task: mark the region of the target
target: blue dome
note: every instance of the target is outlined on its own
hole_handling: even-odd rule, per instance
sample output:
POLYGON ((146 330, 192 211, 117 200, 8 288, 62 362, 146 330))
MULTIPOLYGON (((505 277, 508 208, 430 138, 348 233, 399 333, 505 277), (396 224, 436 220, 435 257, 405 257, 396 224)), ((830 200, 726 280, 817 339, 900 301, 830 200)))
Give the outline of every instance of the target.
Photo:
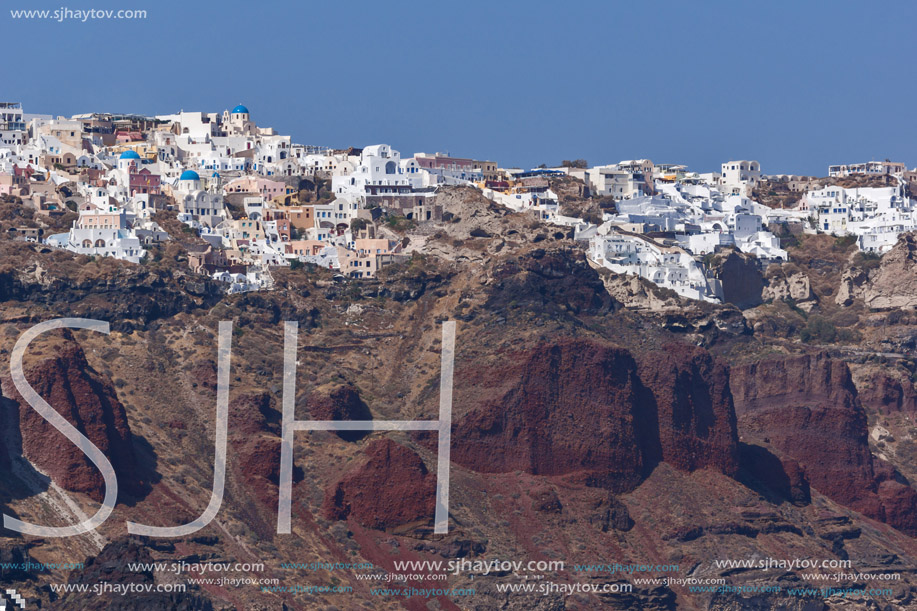
POLYGON ((235 107, 231 112, 233 113, 231 114, 249 114, 249 112, 248 108, 243 105, 240 104, 235 107))
POLYGON ((219 178, 220 176, 221 175, 217 172, 213 172, 212 176, 210 177, 215 178, 219 178))
POLYGON ((185 170, 181 175, 179 180, 190 180, 195 181, 200 180, 198 173, 192 170, 185 170))
POLYGON ((132 150, 129 150, 124 152, 120 155, 120 159, 140 159, 140 157, 136 152, 132 150))

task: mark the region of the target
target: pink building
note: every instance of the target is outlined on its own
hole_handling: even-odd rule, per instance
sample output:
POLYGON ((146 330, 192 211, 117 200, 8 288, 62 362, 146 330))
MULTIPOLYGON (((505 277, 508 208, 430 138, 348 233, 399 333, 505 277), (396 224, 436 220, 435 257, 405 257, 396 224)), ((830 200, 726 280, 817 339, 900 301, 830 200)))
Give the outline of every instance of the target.
POLYGON ((122 144, 136 142, 140 142, 145 141, 142 132, 138 131, 132 131, 116 131, 116 141, 122 144))
POLYGON ((270 200, 278 196, 282 196, 286 194, 286 183, 250 176, 245 176, 234 180, 227 184, 224 189, 225 193, 253 193, 261 195, 266 200, 270 200))
POLYGON ((20 197, 29 193, 29 183, 27 178, 23 175, 17 173, 13 174, 0 173, 0 196, 4 196, 11 195, 20 197))
POLYGON ((475 164, 474 160, 470 159, 449 157, 449 156, 439 154, 433 155, 419 153, 414 157, 419 166, 427 170, 439 170, 457 173, 471 174, 475 164))
POLYGON ((133 172, 129 174, 130 186, 130 193, 132 196, 137 193, 146 194, 153 194, 157 195, 161 193, 161 177, 152 173, 149 169, 144 168, 137 172, 133 172))
POLYGON ((327 244, 316 240, 293 240, 284 244, 285 254, 294 254, 300 256, 319 255, 323 249, 327 247, 327 244))

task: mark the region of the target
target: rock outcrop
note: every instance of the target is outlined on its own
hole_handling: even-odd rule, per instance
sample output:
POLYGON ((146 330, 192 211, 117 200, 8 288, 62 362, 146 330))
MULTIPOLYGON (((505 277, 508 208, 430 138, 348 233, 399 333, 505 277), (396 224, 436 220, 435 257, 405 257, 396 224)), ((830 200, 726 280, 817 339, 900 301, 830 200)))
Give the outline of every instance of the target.
POLYGON ((33 252, 42 247, 0 241, 0 301, 16 301, 42 305, 62 316, 74 316, 111 321, 111 330, 129 332, 136 328, 143 328, 150 322, 201 307, 210 307, 222 297, 223 289, 214 280, 180 270, 167 270, 132 264, 110 258, 102 258, 91 266, 87 265, 88 257, 61 251, 51 254, 53 266, 33 252))
POLYGON ((789 501, 798 506, 807 505, 811 500, 810 486, 804 470, 797 461, 787 457, 781 458, 774 455, 764 447, 758 445, 742 443, 740 447, 741 464, 744 471, 743 481, 755 488, 762 485, 773 495, 779 499, 789 501))
POLYGON ((85 584, 87 590, 83 592, 75 591, 58 598, 52 593, 52 608, 64 611, 104 611, 116 609, 142 609, 150 611, 180 610, 185 611, 213 611, 213 603, 201 593, 200 586, 190 585, 185 592, 157 592, 154 586, 160 579, 152 570, 135 570, 135 564, 150 564, 155 560, 149 550, 151 546, 148 541, 134 538, 122 538, 111 542, 96 556, 88 559, 83 568, 71 572, 68 577, 68 584, 85 584), (98 593, 92 591, 93 586, 100 583, 119 586, 125 589, 132 588, 130 596, 112 589, 98 593))
POLYGON ((797 304, 814 301, 815 297, 812 291, 809 277, 805 273, 798 272, 788 275, 778 273, 768 278, 767 286, 765 286, 762 293, 762 297, 765 301, 784 300, 794 300, 797 304))
POLYGON ((714 255, 708 265, 708 271, 722 283, 724 302, 732 304, 741 309, 753 307, 762 304, 762 293, 766 290, 763 276, 757 258, 732 249, 726 256, 714 255))
POLYGON ((478 472, 509 472, 518 470, 537 475, 568 476, 592 485, 618 491, 633 489, 657 463, 664 460, 685 471, 707 467, 731 474, 737 470, 737 439, 727 371, 702 350, 675 345, 637 360, 625 349, 591 340, 567 339, 502 356, 499 367, 483 368, 460 363, 456 375, 456 403, 470 408, 454 425, 452 460, 478 472))
POLYGON ((895 246, 888 252, 883 255, 879 267, 871 271, 868 280, 862 288, 862 296, 866 306, 873 309, 917 308, 917 236, 913 233, 901 234, 895 246))
POLYGON ((909 514, 917 513, 917 492, 897 481, 898 475, 878 473, 868 444, 868 430, 866 416, 859 402, 849 369, 845 363, 820 354, 765 361, 732 368, 731 383, 740 434, 746 439, 757 441, 774 448, 778 455, 798 462, 812 487, 833 500, 872 518, 883 521, 910 534, 917 534, 909 514), (885 480, 891 483, 880 486, 885 480))
POLYGON ((353 519, 369 529, 386 530, 420 522, 432 522, 434 511, 436 484, 435 474, 429 472, 420 456, 412 450, 387 438, 371 441, 364 451, 366 460, 346 473, 343 478, 327 490, 323 507, 323 515, 329 519, 336 520, 353 519))
POLYGON ((674 292, 660 287, 636 275, 626 274, 616 274, 597 266, 597 271, 602 280, 607 291, 613 299, 631 309, 654 311, 664 311, 681 310, 685 305, 684 301, 674 292))
POLYGON ((856 299, 863 297, 863 288, 868 279, 868 274, 862 269, 855 267, 844 269, 841 279, 837 295, 835 297, 835 304, 847 307, 852 305, 856 299))
POLYGON ((912 382, 908 379, 903 377, 899 378, 892 375, 886 370, 876 370, 869 372, 857 372, 854 379, 861 404, 869 411, 885 414, 900 412, 917 413, 917 393, 912 382))
POLYGON ((640 408, 646 423, 653 435, 658 434, 660 453, 656 458, 682 470, 689 471, 704 468, 714 468, 728 475, 735 475, 738 465, 736 420, 730 388, 728 369, 709 355, 706 351, 683 344, 669 344, 661 350, 639 355, 637 372, 643 390, 640 408))
MULTIPOLYGON (((271 407, 271 394, 263 392, 244 394, 231 400, 229 408, 228 431, 229 456, 228 467, 233 475, 244 484, 244 490, 252 496, 259 506, 248 511, 248 523, 252 529, 269 538, 274 531, 273 521, 276 510, 280 468, 281 436, 278 413, 271 407)), ((293 484, 303 480, 302 469, 293 467, 293 484)))
MULTIPOLYGON (((357 390, 350 385, 342 385, 334 388, 326 393, 316 392, 309 397, 308 404, 311 419, 336 421, 351 420, 371 420, 372 416, 368 407, 361 399, 357 390)), ((358 440, 368 435, 369 431, 335 431, 340 438, 350 441, 358 440)))
MULTIPOLYGON (((131 432, 124 407, 119 401, 111 382, 90 367, 80 346, 73 340, 53 345, 47 356, 42 356, 24 367, 26 378, 34 390, 72 425, 97 446, 111 462, 118 477, 119 491, 138 494, 142 489, 135 458, 131 432)), ((100 502, 104 495, 104 481, 101 474, 84 453, 68 440, 23 400, 9 379, 3 379, 3 394, 18 402, 19 421, 24 455, 59 485, 67 490, 84 493, 100 502)))
POLYGON ((597 272, 593 269, 582 252, 556 248, 548 250, 539 248, 518 256, 510 258, 495 266, 490 277, 484 280, 491 288, 486 308, 492 311, 504 311, 511 306, 526 308, 539 311, 543 316, 552 317, 585 314, 601 315, 619 309, 622 305, 610 296, 597 272))

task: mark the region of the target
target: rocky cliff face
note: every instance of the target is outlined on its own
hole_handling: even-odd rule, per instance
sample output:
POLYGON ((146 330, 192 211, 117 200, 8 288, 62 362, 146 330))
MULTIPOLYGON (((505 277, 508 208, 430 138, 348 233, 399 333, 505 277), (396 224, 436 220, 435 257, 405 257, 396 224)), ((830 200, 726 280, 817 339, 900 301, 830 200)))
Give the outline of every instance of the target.
POLYGON ((426 467, 422 459, 416 452, 387 438, 372 440, 364 451, 365 459, 360 465, 349 470, 342 479, 327 490, 322 513, 329 519, 341 520, 351 518, 369 528, 384 530, 414 523, 431 521, 434 513, 436 478, 426 467))
POLYGON ((663 289, 648 281, 636 275, 622 274, 615 274, 604 268, 595 268, 610 296, 628 308, 650 311, 669 311, 680 310, 686 306, 686 300, 681 299, 675 292, 663 289))
POLYGON ((491 310, 504 310, 510 305, 538 309, 548 316, 576 314, 603 314, 620 308, 621 304, 608 294, 603 283, 582 252, 556 249, 550 250, 539 248, 511 258, 495 266, 490 276, 482 280, 488 285, 491 295, 485 306, 491 310))
POLYGON ((108 258, 90 263, 88 257, 60 251, 54 252, 43 258, 35 252, 42 247, 15 248, 8 242, 0 242, 0 301, 26 302, 45 306, 63 316, 76 316, 111 321, 112 330, 129 332, 152 321, 203 306, 212 306, 223 294, 219 284, 206 277, 193 275, 182 269, 171 270, 134 265, 108 258))
MULTIPOLYGON (((129 493, 138 493, 142 487, 135 459, 131 432, 124 408, 119 401, 111 382, 90 367, 80 346, 71 340, 54 346, 47 353, 25 367, 26 378, 37 393, 92 442, 109 458, 118 476, 119 490, 129 493)), ((81 451, 54 428, 22 399, 8 378, 3 380, 3 394, 17 401, 24 456, 66 490, 85 493, 100 502, 104 494, 104 483, 101 474, 81 451)))
POLYGON ((883 414, 899 412, 917 413, 917 393, 912 382, 908 379, 892 375, 886 371, 880 370, 857 372, 854 377, 860 402, 866 409, 883 414))
MULTIPOLYGON (((234 478, 238 480, 257 502, 256 506, 247 508, 250 527, 264 536, 271 536, 279 481, 281 445, 280 415, 271 407, 271 396, 267 392, 245 394, 230 400, 228 426, 228 438, 229 450, 228 467, 234 478)), ((294 468, 293 479, 294 484, 301 480, 303 475, 300 469, 294 468)))
POLYGON ((565 339, 556 343, 502 356, 499 367, 483 368, 459 365, 456 376, 456 402, 471 409, 454 424, 452 460, 476 471, 496 473, 518 471, 541 475, 565 475, 589 484, 620 491, 634 488, 660 460, 686 470, 709 467, 733 474, 737 468, 737 442, 727 372, 703 351, 677 347, 636 360, 627 350, 590 340, 565 339))
MULTIPOLYGON (((862 278, 851 276, 847 282, 852 288, 847 291, 851 297, 843 297, 844 302, 853 297, 862 296, 866 306, 875 309, 910 308, 917 306, 917 236, 911 232, 900 236, 896 245, 888 252, 883 255, 879 267, 869 272, 868 280, 863 284, 862 278)), ((843 299, 839 293, 838 300, 843 299)))
POLYGON ((805 274, 800 272, 787 275, 779 272, 769 277, 767 285, 762 291, 762 297, 765 301, 782 300, 792 300, 803 305, 804 309, 809 309, 814 306, 815 296, 812 291, 809 277, 805 274))
MULTIPOLYGON (((121 538, 107 545, 98 556, 90 559, 84 568, 71 572, 68 578, 69 584, 87 584, 87 592, 67 594, 60 598, 53 594, 51 608, 67 611, 99 611, 137 609, 156 611, 180 610, 185 611, 212 611, 214 607, 210 600, 202 595, 200 586, 190 585, 184 593, 160 593, 155 591, 154 585, 161 577, 153 572, 132 570, 129 565, 135 563, 151 563, 155 560, 149 550, 152 546, 148 540, 133 538, 121 538), (109 591, 97 595, 91 590, 98 583, 116 584, 122 588, 135 588, 129 597, 119 592, 109 591)), ((165 548, 173 547, 166 543, 165 548)), ((191 557, 192 562, 199 560, 191 557)))
POLYGON ((849 306, 853 304, 855 299, 862 297, 865 285, 868 280, 868 275, 866 271, 856 267, 852 267, 845 270, 841 277, 838 292, 835 298, 835 304, 843 306, 849 306))
MULTIPOLYGON (((712 567, 712 558, 850 558, 857 570, 883 572, 916 565, 914 492, 896 471, 870 455, 862 406, 886 411, 897 441, 885 444, 885 454, 911 478, 909 423, 908 368, 898 360, 902 378, 853 389, 843 366, 821 356, 772 359, 736 367, 731 373, 697 343, 727 358, 753 358, 772 346, 762 333, 748 334, 743 313, 734 307, 684 302, 620 275, 612 279, 623 292, 615 294, 570 241, 550 236, 524 241, 530 220, 503 223, 497 214, 480 227, 500 238, 469 237, 470 225, 482 219, 462 212, 463 221, 448 225, 462 243, 446 264, 418 256, 407 266, 389 266, 380 281, 333 282, 325 269, 278 271, 277 291, 227 297, 211 312, 204 296, 174 300, 181 280, 162 275, 164 284, 143 288, 146 266, 122 265, 109 277, 101 261, 66 267, 24 245, 43 267, 0 265, 5 294, 0 352, 8 354, 21 320, 107 312, 113 325, 133 324, 134 332, 79 336, 89 360, 114 354, 101 375, 80 364, 53 364, 62 351, 31 354, 43 396, 61 395, 93 438, 101 438, 92 415, 106 408, 64 396, 83 379, 118 380, 118 394, 152 404, 136 418, 137 456, 161 476, 148 495, 118 506, 106 536, 126 520, 173 525, 196 518, 211 484, 215 330, 219 320, 234 318, 227 494, 217 520, 197 535, 170 542, 116 540, 72 579, 79 583, 153 583, 153 576, 125 573, 122 561, 264 560, 267 571, 238 577, 276 577, 289 584, 315 582, 316 572, 278 568, 289 559, 369 562, 392 573, 394 561, 474 557, 565 560, 568 564, 604 561, 674 563, 700 577, 725 577, 730 585, 803 585, 799 572, 738 572, 712 567), (295 456, 309 477, 294 488, 293 534, 276 535, 282 364, 282 320, 300 320, 302 418, 367 420, 361 395, 379 420, 436 417, 441 319, 458 321, 449 535, 429 538, 435 491, 435 440, 423 451, 388 432, 346 442, 326 432, 297 436, 295 456), (622 310, 623 299, 645 301, 647 308, 622 310), (851 509, 858 509, 899 529, 876 523, 851 509), (178 316, 152 319, 174 309, 178 316)), ((519 582, 516 574, 449 576, 448 587, 477 587, 476 599, 378 600, 351 571, 335 571, 335 578, 354 588, 352 596, 263 592, 258 588, 207 588, 182 598, 136 598, 144 608, 252 608, 309 608, 339 606, 479 607, 692 609, 803 608, 812 601, 636 586, 628 596, 516 596, 496 591, 495 584, 519 582)), ((120 596, 50 598, 49 576, 32 573, 33 596, 54 609, 117 608, 120 596)), ((81 560, 97 553, 70 540, 40 542, 35 558, 81 560)), ((25 519, 46 510, 41 496, 0 501, 25 519)), ((839 278, 842 265, 829 255, 834 238, 823 239, 813 260, 839 278)), ((902 569, 902 584, 889 608, 913 605, 913 574, 902 569)), ((814 263, 805 269, 818 296, 832 295, 814 263)), ((93 477, 95 468, 77 460, 60 468, 93 477)), ((102 431, 117 438, 124 419, 116 413, 102 431)), ((861 364, 865 371, 891 368, 872 358, 861 364)), ((1 561, 23 558, 0 551, 1 561)), ((19 543, 4 538, 0 550, 19 543)))
POLYGON ((743 309, 756 306, 762 304, 762 291, 766 290, 764 280, 756 258, 732 249, 727 256, 715 256, 710 263, 709 271, 722 282, 724 301, 743 309))
POLYGON ((644 410, 644 418, 654 435, 658 433, 660 452, 658 459, 687 472, 702 468, 713 468, 727 475, 735 475, 738 465, 736 422, 727 368, 712 358, 706 351, 681 344, 671 344, 658 351, 645 353, 638 357, 637 373, 642 387, 642 401, 640 407, 644 410), (657 423, 653 427, 653 415, 657 423))
POLYGON ((811 486, 835 501, 875 519, 884 521, 911 534, 917 534, 908 513, 917 512, 917 492, 899 482, 896 473, 878 472, 869 448, 867 422, 847 365, 821 354, 799 356, 776 360, 768 360, 732 368, 731 385, 737 413, 739 431, 743 438, 758 441, 773 447, 780 456, 793 459, 802 467, 811 486))

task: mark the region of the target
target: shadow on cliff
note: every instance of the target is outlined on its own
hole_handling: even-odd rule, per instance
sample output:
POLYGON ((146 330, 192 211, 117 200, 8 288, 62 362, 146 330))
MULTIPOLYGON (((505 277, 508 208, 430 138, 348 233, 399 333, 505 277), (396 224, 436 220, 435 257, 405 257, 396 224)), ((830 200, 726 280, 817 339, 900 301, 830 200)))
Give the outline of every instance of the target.
POLYGON ((131 438, 136 464, 136 482, 127 490, 119 488, 118 503, 132 507, 142 501, 152 492, 153 486, 161 481, 162 476, 158 471, 158 457, 153 447, 146 438, 132 431, 131 438))
MULTIPOLYGON (((18 518, 7 506, 11 501, 25 499, 47 491, 50 486, 50 478, 36 470, 29 461, 24 458, 22 448, 22 440, 18 424, 18 403, 0 395, 0 445, 0 507, 3 514, 18 518)), ((19 537, 19 534, 4 528, 0 528, 0 533, 8 537, 19 537)))
MULTIPOLYGON (((15 401, 6 397, 0 397, 0 424, 2 428, 0 458, 0 504, 5 504, 12 500, 17 500, 32 497, 47 491, 51 485, 51 478, 36 469, 25 456, 20 425, 20 405, 15 401)), ((146 439, 139 435, 131 434, 131 442, 136 461, 130 484, 126 486, 119 486, 118 504, 133 506, 147 497, 155 483, 161 481, 161 475, 157 472, 158 460, 155 451, 146 439)))
POLYGON ((740 469, 737 478, 742 484, 762 495, 768 502, 777 505, 787 502, 800 506, 808 505, 811 501, 809 484, 804 472, 796 462, 791 460, 782 460, 763 446, 739 442, 740 469))

